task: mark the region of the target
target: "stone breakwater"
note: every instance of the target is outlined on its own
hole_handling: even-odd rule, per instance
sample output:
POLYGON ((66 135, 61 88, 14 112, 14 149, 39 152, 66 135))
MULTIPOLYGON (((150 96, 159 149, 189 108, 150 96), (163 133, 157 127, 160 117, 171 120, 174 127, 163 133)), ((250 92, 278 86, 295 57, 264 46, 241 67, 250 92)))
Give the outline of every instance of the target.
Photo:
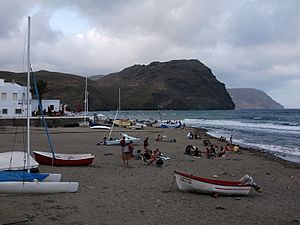
MULTIPOLYGON (((80 117, 76 116, 77 117, 45 117, 48 127, 74 127, 78 126, 78 122, 80 122, 84 121, 84 117, 80 117)), ((27 121, 26 118, 0 118, 0 126, 26 126, 27 121)), ((30 120, 31 126, 36 127, 44 127, 43 122, 41 117, 31 117, 30 120)))

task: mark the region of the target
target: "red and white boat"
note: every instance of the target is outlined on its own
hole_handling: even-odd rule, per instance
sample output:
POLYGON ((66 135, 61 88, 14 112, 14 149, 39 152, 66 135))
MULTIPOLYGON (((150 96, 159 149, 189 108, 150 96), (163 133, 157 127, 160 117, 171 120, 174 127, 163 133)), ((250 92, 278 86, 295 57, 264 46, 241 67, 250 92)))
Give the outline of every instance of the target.
POLYGON ((198 192, 215 194, 226 195, 248 195, 253 186, 258 192, 260 189, 255 183, 252 177, 247 174, 238 181, 228 181, 211 179, 198 177, 191 174, 181 173, 183 172, 174 171, 175 176, 177 185, 180 191, 185 191, 198 192))
POLYGON ((38 163, 42 165, 65 166, 86 166, 92 164, 94 157, 92 154, 61 154, 55 153, 53 159, 53 154, 49 152, 35 151, 33 151, 33 152, 35 159, 38 163))

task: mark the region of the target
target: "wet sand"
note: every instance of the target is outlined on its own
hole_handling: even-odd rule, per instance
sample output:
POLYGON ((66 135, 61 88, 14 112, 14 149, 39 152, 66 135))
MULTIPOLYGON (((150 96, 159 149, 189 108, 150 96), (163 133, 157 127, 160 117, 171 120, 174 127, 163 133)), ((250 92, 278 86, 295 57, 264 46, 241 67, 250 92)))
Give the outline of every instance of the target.
MULTIPOLYGON (((95 130, 76 127, 78 128, 51 128, 50 133, 54 149, 60 153, 91 153, 96 156, 93 165, 86 167, 62 167, 40 166, 41 172, 61 173, 64 181, 79 181, 79 189, 77 193, 46 195, 8 195, 0 194, 0 225, 6 222, 28 220, 19 224, 124 224, 138 225, 143 224, 285 224, 300 224, 300 166, 296 164, 287 162, 262 153, 244 149, 239 154, 230 152, 225 158, 219 157, 212 159, 208 159, 204 156, 199 158, 184 155, 185 147, 189 144, 197 146, 200 150, 204 151, 202 140, 190 140, 185 136, 189 131, 198 132, 202 138, 206 136, 203 130, 195 130, 191 128, 179 129, 171 129, 149 128, 139 131, 123 129, 127 134, 142 138, 149 137, 150 149, 154 150, 158 148, 172 160, 165 161, 161 168, 147 164, 141 160, 129 160, 129 168, 122 168, 121 151, 120 146, 108 146, 96 145, 104 136, 108 136, 108 131, 95 130), (263 187, 263 193, 258 193, 253 189, 248 196, 240 197, 221 197, 215 198, 207 194, 186 193, 179 191, 175 184, 170 192, 166 192, 172 184, 174 169, 204 177, 228 180, 237 180, 245 174, 251 175, 259 186, 263 187), (167 136, 163 142, 154 142, 157 134, 167 136), (170 139, 177 139, 171 143, 170 139)), ((0 152, 23 149, 23 128, 0 127, 0 152)), ((33 128, 32 135, 32 150, 48 151, 49 147, 43 128, 33 128)), ((215 144, 225 146, 225 143, 207 136, 215 144)), ((112 137, 118 137, 120 130, 116 129, 113 133, 112 137)), ((135 149, 142 149, 142 144, 135 145, 135 149)))

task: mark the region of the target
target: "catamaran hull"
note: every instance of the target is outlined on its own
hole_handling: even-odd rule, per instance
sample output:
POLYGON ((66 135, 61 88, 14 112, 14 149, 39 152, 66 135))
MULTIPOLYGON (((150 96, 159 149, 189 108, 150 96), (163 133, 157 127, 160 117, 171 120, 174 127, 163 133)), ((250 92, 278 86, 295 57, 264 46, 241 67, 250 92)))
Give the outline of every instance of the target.
POLYGON ((55 154, 55 158, 53 160, 53 157, 51 153, 34 151, 34 155, 37 162, 42 165, 46 165, 63 166, 86 166, 92 164, 94 158, 95 157, 90 154, 55 154))
POLYGON ((210 193, 224 195, 248 195, 251 189, 251 185, 249 184, 243 184, 239 182, 222 181, 218 180, 214 180, 203 178, 197 177, 190 174, 181 173, 181 172, 176 171, 174 172, 175 176, 177 185, 179 189, 179 190, 184 191, 195 192, 210 193))
POLYGON ((69 193, 76 192, 78 189, 79 183, 77 182, 25 182, 20 181, 16 182, 0 182, 0 193, 5 194, 46 194, 65 193, 69 193))

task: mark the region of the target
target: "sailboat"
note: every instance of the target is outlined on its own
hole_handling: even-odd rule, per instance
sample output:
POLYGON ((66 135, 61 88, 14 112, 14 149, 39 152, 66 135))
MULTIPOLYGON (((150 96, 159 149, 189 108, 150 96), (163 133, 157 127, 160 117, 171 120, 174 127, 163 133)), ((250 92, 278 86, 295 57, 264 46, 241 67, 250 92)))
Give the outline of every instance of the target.
MULTIPOLYGON (((51 149, 51 152, 38 151, 33 151, 34 156, 37 162, 42 165, 59 166, 86 166, 91 165, 95 157, 91 154, 66 154, 54 153, 48 131, 47 125, 44 117, 43 112, 42 113, 42 114, 44 125, 48 139, 49 144, 51 149)), ((87 83, 87 79, 86 77, 85 94, 85 117, 87 117, 88 106, 87 83)), ((36 92, 37 97, 39 98, 38 92, 36 92)), ((39 105, 39 106, 41 110, 42 111, 42 109, 41 105, 39 105)), ((85 120, 84 122, 88 123, 89 122, 85 120)))
POLYGON ((84 107, 84 120, 83 122, 79 122, 79 126, 82 127, 88 127, 90 125, 88 119, 87 120, 88 108, 88 99, 87 84, 87 79, 88 79, 86 76, 85 88, 85 92, 84 107))
POLYGON ((79 184, 78 182, 60 182, 61 174, 45 174, 31 173, 30 170, 30 112, 29 108, 30 80, 30 31, 31 19, 32 18, 28 17, 28 28, 27 61, 27 149, 26 160, 23 160, 27 163, 26 167, 27 171, 14 170, 10 171, 0 171, 0 193, 9 193, 28 194, 26 193, 35 194, 50 194, 54 193, 75 192, 77 191, 79 184))
POLYGON ((106 139, 99 143, 101 145, 119 145, 122 138, 125 137, 125 140, 126 144, 129 144, 131 140, 134 143, 140 143, 141 141, 141 139, 137 137, 133 137, 128 135, 129 134, 124 133, 120 133, 120 138, 114 138, 116 139, 111 138, 111 136, 115 123, 117 117, 119 112, 120 112, 121 108, 121 106, 120 95, 121 91, 119 87, 119 106, 116 112, 111 128, 109 134, 108 139, 106 139))

